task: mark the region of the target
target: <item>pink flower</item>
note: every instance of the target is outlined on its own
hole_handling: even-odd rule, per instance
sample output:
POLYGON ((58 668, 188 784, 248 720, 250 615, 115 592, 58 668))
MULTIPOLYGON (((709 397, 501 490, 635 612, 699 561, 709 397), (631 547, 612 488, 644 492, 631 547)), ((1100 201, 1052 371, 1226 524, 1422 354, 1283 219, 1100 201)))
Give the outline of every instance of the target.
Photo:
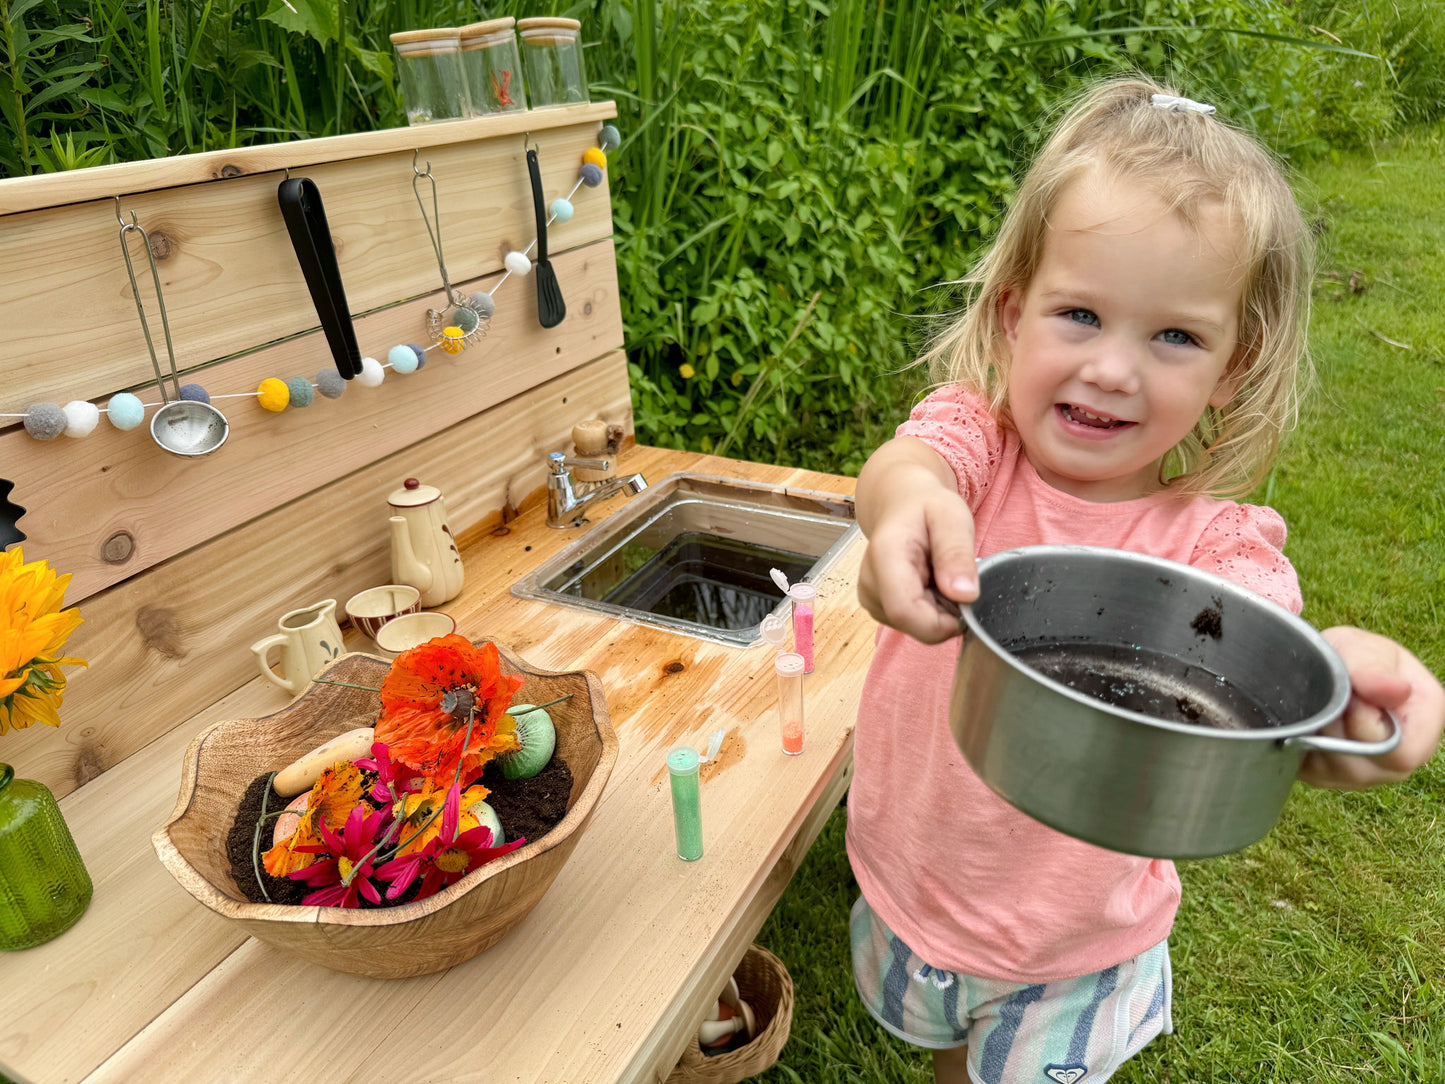
POLYGON ((322 821, 318 824, 324 845, 301 845, 295 850, 331 856, 288 875, 291 879, 300 880, 321 890, 308 894, 302 901, 304 905, 360 907, 359 894, 375 905, 381 902, 380 892, 370 878, 374 874, 373 863, 377 832, 387 817, 387 810, 373 810, 364 802, 360 802, 351 810, 339 834, 332 832, 322 821))
POLYGON ((524 838, 494 848, 492 829, 481 825, 457 836, 460 813, 460 788, 454 784, 448 791, 443 809, 441 830, 421 849, 392 860, 376 870, 377 878, 392 883, 386 893, 387 899, 397 899, 421 873, 422 884, 415 898, 421 899, 458 880, 467 873, 523 845, 524 838))

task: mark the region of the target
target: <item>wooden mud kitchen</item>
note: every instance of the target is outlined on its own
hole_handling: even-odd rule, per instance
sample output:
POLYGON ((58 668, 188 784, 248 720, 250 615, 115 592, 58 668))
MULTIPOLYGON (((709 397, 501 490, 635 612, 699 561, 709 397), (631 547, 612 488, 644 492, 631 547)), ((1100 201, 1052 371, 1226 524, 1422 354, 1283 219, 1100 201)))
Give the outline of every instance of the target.
POLYGON ((806 736, 802 756, 783 755, 774 651, 764 642, 737 645, 512 592, 517 583, 681 472, 851 498, 853 479, 635 445, 607 183, 580 185, 578 168, 616 107, 603 102, 0 181, 0 324, 6 331, 0 426, 0 496, 27 557, 74 576, 65 598, 85 619, 64 650, 90 663, 69 673, 59 729, 38 724, 0 737, 0 759, 53 790, 95 886, 90 907, 72 928, 39 947, 0 954, 0 1076, 23 1082, 471 1080, 570 1083, 667 1080, 845 788, 851 772, 852 730, 875 628, 853 594, 862 539, 852 530, 817 577, 816 668, 805 678, 806 736), (333 599, 348 652, 379 651, 341 608, 358 591, 395 582, 388 498, 409 478, 441 492, 465 573, 458 595, 424 610, 448 614, 468 640, 492 640, 536 672, 594 675, 615 740, 615 759, 574 848, 535 906, 495 944, 445 971, 381 979, 320 967, 201 903, 159 859, 153 836, 178 810, 188 746, 217 721, 270 719, 294 698, 260 674, 252 649, 285 613, 333 599), (558 493, 551 453, 574 455, 573 427, 592 420, 618 447, 610 470, 644 478, 648 489, 591 500, 581 525, 558 493), (701 768, 702 858, 678 859, 666 757, 680 743, 703 750, 720 730, 721 744, 701 768), (514 259, 538 238, 529 149, 547 199, 570 194, 576 213, 548 228, 545 249, 566 316, 548 329, 539 320, 537 282, 514 259), (434 326, 456 297, 495 293, 495 311, 461 344, 434 326), (329 237, 309 265, 279 191, 288 184, 303 212, 323 198, 329 237), (71 418, 24 417, 35 403, 110 408, 89 431, 60 432, 71 418), (348 323, 367 362, 345 386, 324 379, 348 323), (348 308, 327 314, 310 288, 330 249, 348 308))

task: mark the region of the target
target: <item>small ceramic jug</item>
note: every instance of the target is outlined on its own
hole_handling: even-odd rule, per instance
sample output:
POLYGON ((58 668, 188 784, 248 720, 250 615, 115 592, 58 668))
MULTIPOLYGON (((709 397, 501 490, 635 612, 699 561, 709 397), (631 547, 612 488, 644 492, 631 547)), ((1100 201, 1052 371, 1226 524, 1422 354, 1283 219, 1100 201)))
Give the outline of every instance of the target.
POLYGON ((463 568, 460 556, 446 520, 445 503, 437 487, 421 484, 416 478, 408 478, 402 487, 389 494, 392 578, 395 583, 415 586, 421 593, 422 608, 439 606, 457 596, 463 585, 463 568))
POLYGON ((251 645, 262 674, 293 695, 301 693, 316 673, 345 650, 340 629, 335 617, 336 600, 328 599, 316 604, 285 613, 277 622, 280 633, 263 638, 251 645), (280 671, 274 668, 272 660, 273 649, 279 651, 280 671))

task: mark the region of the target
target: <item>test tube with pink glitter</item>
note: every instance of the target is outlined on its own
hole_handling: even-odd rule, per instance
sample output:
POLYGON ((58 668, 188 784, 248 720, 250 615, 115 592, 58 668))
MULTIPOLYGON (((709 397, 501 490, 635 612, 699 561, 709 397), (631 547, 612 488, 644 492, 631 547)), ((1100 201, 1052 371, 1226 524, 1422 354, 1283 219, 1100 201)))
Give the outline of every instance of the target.
POLYGON ((804 663, 804 673, 811 673, 814 668, 814 626, 817 592, 815 585, 801 582, 790 584, 786 576, 781 570, 775 568, 770 570, 771 577, 778 586, 790 599, 794 641, 794 652, 802 656, 804 663))

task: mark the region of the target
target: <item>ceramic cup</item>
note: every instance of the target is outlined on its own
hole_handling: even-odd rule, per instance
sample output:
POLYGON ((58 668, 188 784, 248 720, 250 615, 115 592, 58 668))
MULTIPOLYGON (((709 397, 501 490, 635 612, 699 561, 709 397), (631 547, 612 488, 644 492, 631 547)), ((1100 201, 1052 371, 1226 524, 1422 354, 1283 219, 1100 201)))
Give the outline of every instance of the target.
POLYGON ((455 620, 447 614, 428 611, 400 615, 385 623, 376 634, 375 640, 379 649, 389 655, 394 655, 438 637, 455 632, 456 626, 455 620))
POLYGON ((316 673, 345 650, 340 630, 335 617, 336 600, 328 599, 316 604, 287 612, 278 621, 279 633, 264 638, 252 644, 251 649, 257 658, 261 673, 283 689, 294 695, 301 693, 316 673), (280 668, 279 673, 273 662, 273 653, 277 653, 280 668))
POLYGON ((382 625, 399 616, 420 611, 420 591, 414 586, 393 584, 371 588, 352 596, 345 605, 345 611, 355 628, 374 640, 382 625))

